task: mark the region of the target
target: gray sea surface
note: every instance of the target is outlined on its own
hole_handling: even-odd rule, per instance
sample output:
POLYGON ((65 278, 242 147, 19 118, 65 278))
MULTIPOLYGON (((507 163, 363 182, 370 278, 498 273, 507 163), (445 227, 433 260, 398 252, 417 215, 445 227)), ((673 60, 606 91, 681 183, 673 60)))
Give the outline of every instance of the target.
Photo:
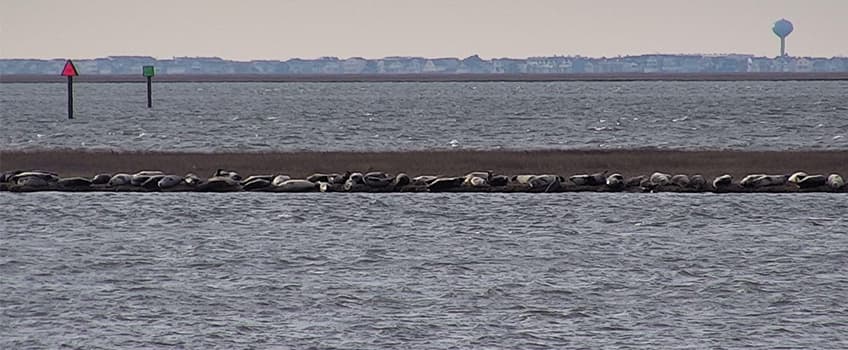
POLYGON ((409 83, 154 83, 154 108, 146 108, 146 84, 75 84, 75 120, 66 120, 66 86, 62 84, 0 84, 0 149, 87 148, 180 151, 410 150, 415 149, 515 149, 638 148, 780 150, 785 149, 848 149, 848 81, 800 81, 662 82, 505 82, 409 83))
POLYGON ((748 195, 585 193, 535 194, 454 194, 90 193, 1 193, 0 201, 0 349, 53 349, 182 348, 205 349, 275 348, 350 349, 541 348, 691 348, 786 348, 841 349, 848 347, 848 202, 841 194, 752 194, 748 195))

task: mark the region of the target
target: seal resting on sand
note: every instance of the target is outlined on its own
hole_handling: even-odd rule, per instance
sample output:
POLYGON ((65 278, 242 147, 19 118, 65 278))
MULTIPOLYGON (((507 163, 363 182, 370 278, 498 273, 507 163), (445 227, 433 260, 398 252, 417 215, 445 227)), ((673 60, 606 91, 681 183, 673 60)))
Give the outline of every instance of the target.
POLYGON ((606 180, 606 184, 608 188, 615 190, 619 190, 624 188, 625 186, 624 178, 621 174, 615 173, 613 174, 608 176, 606 180))
POLYGON ((427 185, 427 190, 435 192, 448 190, 460 187, 465 179, 462 177, 446 177, 442 178, 438 178, 432 181, 427 185))
POLYGON ((82 187, 83 188, 88 187, 93 183, 90 179, 82 177, 71 177, 67 178, 61 178, 57 183, 59 186, 67 188, 78 188, 82 187))
POLYGON ((158 180, 157 185, 158 189, 168 189, 176 186, 183 182, 183 178, 179 176, 175 175, 167 175, 158 180))
POLYGON ((843 178, 838 174, 830 174, 827 179, 826 183, 830 188, 834 190, 838 190, 845 186, 845 183, 843 178))
POLYGON ((108 184, 108 183, 112 176, 108 174, 101 173, 96 175, 92 178, 91 183, 97 185, 101 185, 108 184))
POLYGON ((309 192, 314 191, 319 189, 319 184, 306 180, 296 179, 288 180, 282 183, 278 186, 276 186, 276 191, 285 192, 309 192))
POLYGON ((135 186, 140 186, 148 180, 151 176, 166 175, 160 171, 139 171, 131 176, 131 180, 130 183, 135 186))
POLYGON ((651 185, 656 186, 666 186, 671 184, 671 176, 668 174, 657 172, 655 172, 650 176, 649 181, 651 185))
POLYGON ((206 180, 206 181, 197 186, 198 190, 202 191, 217 192, 230 192, 237 191, 241 190, 241 186, 238 181, 228 176, 216 176, 206 180))
POLYGON ((827 184, 827 178, 822 175, 810 175, 804 177, 797 183, 798 187, 803 188, 810 188, 822 186, 827 184))
POLYGON ((544 189, 544 192, 553 192, 559 190, 561 187, 561 181, 564 180, 560 176, 554 175, 539 175, 531 178, 528 182, 530 189, 544 189))
POLYGON ((782 175, 773 175, 757 174, 753 174, 745 177, 740 181, 740 185, 744 187, 751 188, 757 188, 773 186, 777 186, 786 184, 788 176, 782 175))
POLYGON ((713 188, 718 189, 723 188, 732 184, 732 176, 728 174, 724 174, 715 178, 712 183, 713 187, 713 188))
POLYGON ((112 187, 122 186, 129 185, 131 184, 132 176, 128 174, 123 173, 119 173, 114 175, 113 175, 108 182, 108 185, 112 187))

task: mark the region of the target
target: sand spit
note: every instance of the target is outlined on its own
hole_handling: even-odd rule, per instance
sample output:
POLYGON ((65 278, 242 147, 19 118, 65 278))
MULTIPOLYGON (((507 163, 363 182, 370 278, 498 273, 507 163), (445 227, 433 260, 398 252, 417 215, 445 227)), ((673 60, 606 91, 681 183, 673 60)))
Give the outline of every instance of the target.
POLYGON ((830 181, 842 180, 840 174, 848 174, 848 151, 687 151, 646 149, 640 150, 434 151, 386 152, 296 152, 240 153, 142 152, 121 152, 68 150, 0 151, 0 168, 5 174, 0 191, 205 191, 218 192, 241 191, 285 192, 323 191, 328 192, 567 192, 582 191, 615 192, 846 192, 846 188, 830 181), (105 182, 117 174, 125 173, 128 179, 136 179, 141 170, 154 170, 155 182, 147 177, 131 183, 123 178, 113 184, 105 182), (33 169, 44 170, 43 181, 36 176, 23 181, 12 173, 33 169), (790 180, 790 175, 802 171, 804 175, 790 180), (729 175, 730 179, 716 182, 722 175, 729 175), (92 177, 100 173, 99 183, 92 177), (166 175, 165 185, 159 182, 166 175), (761 173, 763 177, 749 177, 761 173))

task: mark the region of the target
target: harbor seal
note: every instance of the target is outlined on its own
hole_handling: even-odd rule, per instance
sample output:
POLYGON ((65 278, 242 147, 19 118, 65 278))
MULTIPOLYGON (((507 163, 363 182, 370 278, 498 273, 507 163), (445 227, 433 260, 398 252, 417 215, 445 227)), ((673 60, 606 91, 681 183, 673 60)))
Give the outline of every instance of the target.
POLYGON ((480 188, 481 187, 487 187, 488 185, 487 180, 482 177, 474 176, 472 177, 465 177, 465 179, 463 182, 464 186, 480 188))
POLYGON ((161 188, 158 185, 159 181, 163 179, 166 175, 162 174, 163 175, 153 175, 147 178, 140 186, 141 187, 147 189, 153 190, 157 190, 161 188))
POLYGON ((545 175, 538 175, 531 178, 528 182, 530 189, 533 190, 543 189, 545 193, 557 191, 561 188, 561 182, 562 178, 560 176, 547 174, 545 175))
POLYGON ((810 188, 822 186, 827 184, 827 178, 822 175, 809 175, 804 177, 797 183, 798 187, 803 188, 810 188))
POLYGON ((208 179, 197 186, 198 191, 217 192, 230 192, 237 191, 241 190, 241 186, 238 181, 229 176, 216 176, 208 179))
POLYGON ((0 174, 0 183, 12 182, 11 179, 16 175, 22 172, 21 170, 16 170, 12 171, 9 171, 1 173, 0 174))
POLYGON ((183 182, 183 178, 179 176, 175 175, 167 175, 158 180, 157 185, 158 189, 167 189, 175 187, 183 182))
POLYGON ((236 181, 240 181, 243 179, 242 178, 237 172, 229 170, 223 169, 217 169, 215 173, 214 173, 212 177, 228 177, 236 181))
POLYGON ((274 180, 274 175, 252 175, 240 181, 243 185, 253 181, 254 180, 258 179, 262 179, 268 181, 269 183, 274 180))
POLYGON ((306 180, 314 183, 321 182, 331 182, 334 177, 339 175, 337 174, 330 174, 318 173, 314 173, 314 174, 307 176, 306 180))
POLYGON ((686 175, 682 174, 678 174, 671 177, 670 180, 671 184, 675 185, 681 188, 688 188, 690 185, 690 178, 686 175))
POLYGON ((111 174, 106 174, 103 173, 95 175, 92 179, 91 182, 96 185, 101 185, 108 184, 108 183, 111 178, 111 174))
POLYGON ((513 176, 512 181, 515 182, 519 184, 528 184, 531 179, 537 175, 523 174, 525 175, 519 175, 513 176))
POLYGON ((378 172, 368 172, 363 177, 363 181, 366 186, 373 188, 383 188, 389 186, 393 182, 393 178, 386 173, 378 172))
POLYGON ((273 186, 279 186, 284 182, 292 179, 291 178, 291 177, 287 175, 281 175, 278 175, 273 178, 272 183, 273 186))
POLYGON ((706 188, 706 180, 703 176, 699 174, 694 174, 690 179, 690 187, 698 190, 702 190, 706 188))
POLYGON ((605 171, 601 173, 585 174, 580 174, 569 177, 569 180, 576 185, 581 186, 596 186, 605 185, 608 171, 605 171))
POLYGON ((809 175, 805 172, 803 172, 799 171, 792 174, 787 180, 788 182, 796 184, 805 177, 809 175))
POLYGON ((428 191, 436 192, 454 189, 460 187, 464 181, 464 177, 444 177, 442 178, 438 178, 430 182, 427 186, 428 191))
POLYGON ((58 174, 51 172, 36 170, 31 171, 26 171, 20 172, 14 175, 7 179, 7 182, 16 183, 23 178, 38 178, 45 181, 47 183, 54 183, 60 180, 58 174))
POLYGON ((728 186, 732 184, 732 176, 728 174, 724 174, 715 178, 712 183, 713 187, 713 188, 718 189, 728 186))
POLYGON ((247 191, 252 191, 259 190, 267 188, 271 186, 271 181, 265 178, 255 178, 251 180, 242 183, 242 188, 247 191))
POLYGON ((474 171, 476 172, 471 172, 465 175, 464 177, 466 182, 470 182, 470 179, 474 177, 478 177, 484 180, 488 183, 492 176, 492 172, 490 171, 474 171))
POLYGON ((35 188, 39 188, 48 187, 49 185, 48 181, 45 178, 37 176, 25 176, 21 177, 17 177, 14 182, 17 185, 23 187, 35 188))
POLYGON ((67 188, 86 188, 91 186, 92 182, 90 179, 83 177, 70 177, 66 178, 61 178, 57 183, 60 187, 67 188))
POLYGON ((132 175, 127 174, 123 173, 119 173, 114 175, 113 175, 108 182, 108 185, 112 187, 123 186, 130 185, 132 180, 132 175))
POLYGON ((655 172, 650 176, 649 180, 650 184, 654 186, 666 186, 671 184, 671 175, 659 172, 655 172))
POLYGON ((489 185, 497 187, 507 186, 509 182, 509 177, 504 175, 493 175, 489 181, 489 185))
POLYGON ((625 182, 625 186, 628 187, 639 187, 643 186, 643 183, 647 183, 647 177, 644 175, 641 175, 637 176, 628 178, 625 182))
POLYGON ((399 173, 394 177, 393 184, 392 182, 393 187, 398 188, 409 185, 411 183, 411 179, 410 178, 407 174, 403 173, 399 173))
POLYGON ((830 174, 827 179, 826 183, 830 188, 834 190, 838 190, 845 186, 845 183, 843 178, 838 174, 830 174))
POLYGON ((740 185, 744 187, 751 188, 759 188, 764 187, 784 185, 788 177, 784 175, 751 174, 745 177, 740 181, 740 185))
POLYGON ((134 186, 140 186, 148 180, 152 176, 166 175, 160 171, 140 171, 132 175, 131 179, 130 184, 134 186))
POLYGON ((346 191, 359 191, 366 187, 364 180, 364 176, 358 172, 356 172, 351 174, 344 184, 342 188, 346 191))
POLYGON ((610 175, 609 175, 606 180, 606 186, 611 189, 615 190, 619 190, 624 188, 625 186, 624 178, 621 174, 615 173, 610 175))
POLYGON ((316 183, 307 180, 297 179, 294 179, 285 181, 276 187, 275 191, 282 192, 309 192, 317 190, 319 185, 316 183))
POLYGON ((201 179, 196 175, 192 173, 187 173, 183 178, 183 180, 187 185, 192 186, 196 186, 200 184, 201 183, 201 179))
POLYGON ((432 175, 420 175, 422 176, 417 176, 413 178, 412 179, 412 183, 416 185, 426 185, 440 177, 432 175))

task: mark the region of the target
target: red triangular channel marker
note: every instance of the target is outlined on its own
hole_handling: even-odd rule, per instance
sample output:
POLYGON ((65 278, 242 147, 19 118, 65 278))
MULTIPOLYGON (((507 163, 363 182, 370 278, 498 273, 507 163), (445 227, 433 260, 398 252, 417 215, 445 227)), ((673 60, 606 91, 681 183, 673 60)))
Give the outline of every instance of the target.
POLYGON ((78 73, 74 65, 71 60, 67 60, 61 74, 63 76, 78 76, 78 73))

